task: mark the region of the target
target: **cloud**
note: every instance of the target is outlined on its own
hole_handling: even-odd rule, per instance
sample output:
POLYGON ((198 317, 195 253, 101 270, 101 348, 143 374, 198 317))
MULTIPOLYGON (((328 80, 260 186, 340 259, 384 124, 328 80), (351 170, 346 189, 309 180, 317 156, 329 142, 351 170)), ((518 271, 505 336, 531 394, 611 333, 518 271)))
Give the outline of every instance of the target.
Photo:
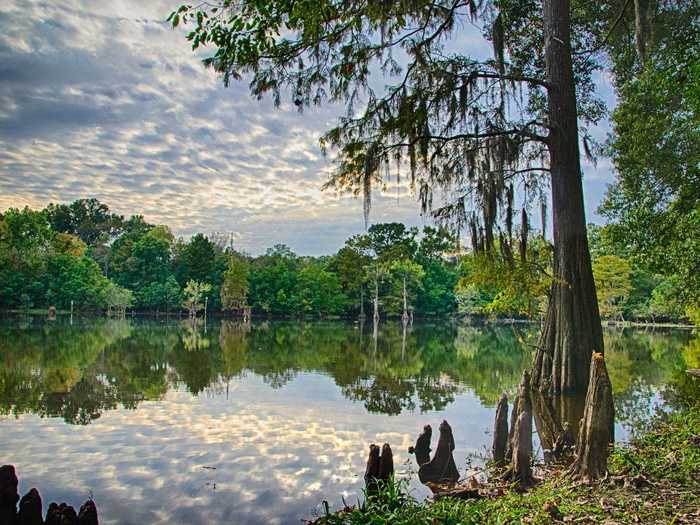
MULTIPOLYGON (((276 110, 269 100, 258 101, 251 97, 244 81, 225 89, 215 74, 203 68, 184 38, 184 30, 171 30, 164 20, 175 4, 168 0, 154 2, 69 0, 60 3, 12 0, 4 8, 0 21, 5 29, 0 40, 0 209, 23 204, 41 208, 50 202, 68 202, 78 198, 96 197, 124 215, 142 214, 151 222, 169 224, 178 235, 217 231, 234 232, 243 249, 255 254, 280 241, 303 254, 324 254, 337 249, 347 237, 363 230, 362 202, 351 197, 340 197, 320 190, 332 168, 331 159, 322 156, 317 140, 343 110, 337 106, 311 108, 300 114, 288 104, 276 110)), ((422 224, 416 199, 403 187, 399 201, 393 188, 376 194, 372 216, 373 222, 400 220, 413 224, 422 224)), ((458 42, 476 48, 478 40, 465 33, 458 42)))

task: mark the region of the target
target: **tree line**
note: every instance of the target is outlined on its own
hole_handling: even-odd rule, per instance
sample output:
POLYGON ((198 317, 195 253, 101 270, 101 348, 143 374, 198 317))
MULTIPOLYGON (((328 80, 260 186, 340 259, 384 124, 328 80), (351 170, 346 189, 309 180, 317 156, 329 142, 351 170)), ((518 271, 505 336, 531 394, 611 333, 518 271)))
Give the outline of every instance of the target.
POLYGON ((335 255, 320 257, 299 256, 282 243, 271 247, 263 255, 255 257, 236 250, 230 243, 215 236, 197 234, 188 239, 176 238, 167 226, 150 224, 137 215, 126 218, 111 212, 107 205, 94 199, 82 199, 69 204, 51 204, 42 210, 10 209, 0 214, 0 307, 7 309, 47 308, 116 311, 128 309, 146 312, 188 311, 194 315, 206 305, 209 311, 232 311, 238 313, 249 307, 257 315, 288 316, 335 316, 358 315, 367 309, 376 295, 384 315, 397 315, 408 309, 418 315, 447 315, 455 310, 454 288, 458 278, 458 262, 442 256, 454 249, 455 240, 446 229, 426 227, 421 231, 396 223, 372 225, 365 234, 352 236, 335 255))
MULTIPOLYGON (((49 308, 91 310, 119 311, 127 308, 143 312, 171 312, 184 310, 196 315, 206 304, 208 311, 225 311, 240 314, 247 307, 256 315, 288 317, 371 316, 376 308, 380 316, 436 316, 465 315, 539 318, 546 310, 552 275, 552 246, 541 233, 528 227, 528 239, 516 253, 496 238, 490 250, 460 248, 458 240, 445 228, 425 226, 421 231, 396 222, 371 225, 366 232, 350 237, 336 254, 319 257, 300 256, 280 243, 256 258, 242 252, 220 237, 197 234, 187 240, 175 237, 167 226, 149 224, 138 214, 127 219, 111 212, 107 205, 94 199, 82 199, 69 204, 51 204, 43 210, 9 209, 0 215, 0 307, 7 309, 49 308)), ((589 225, 589 242, 601 316, 621 320, 698 320, 698 306, 692 293, 678 291, 684 270, 662 272, 647 263, 617 237, 618 223, 605 226, 589 225)))

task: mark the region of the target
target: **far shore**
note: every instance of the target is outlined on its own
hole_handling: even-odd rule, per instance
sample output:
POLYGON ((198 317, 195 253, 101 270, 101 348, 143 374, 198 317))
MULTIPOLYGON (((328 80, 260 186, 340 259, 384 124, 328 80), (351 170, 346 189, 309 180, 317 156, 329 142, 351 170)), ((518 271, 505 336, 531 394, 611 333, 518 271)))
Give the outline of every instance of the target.
MULTIPOLYGON (((502 324, 525 324, 530 325, 541 324, 541 320, 537 319, 501 317, 492 317, 477 315, 456 315, 452 316, 415 316, 414 321, 453 321, 476 325, 502 324)), ((677 329, 686 330, 695 330, 700 327, 684 322, 662 321, 658 322, 650 321, 634 321, 602 320, 602 327, 623 328, 677 329)), ((303 317, 291 316, 253 314, 253 320, 260 321, 270 320, 329 321, 340 321, 359 322, 358 316, 326 316, 322 317, 308 316, 303 317)), ((144 318, 166 318, 187 319, 187 311, 156 312, 152 311, 128 311, 125 316, 131 318, 137 317, 144 318)), ((0 316, 17 316, 48 317, 48 310, 34 308, 25 310, 17 309, 0 309, 0 316)), ((76 317, 106 317, 105 312, 96 310, 75 310, 72 314, 76 317)), ((243 318, 219 311, 207 313, 207 319, 227 319, 238 320, 243 318)), ((380 318, 383 321, 401 321, 401 316, 388 316, 380 318)), ((56 310, 56 316, 71 316, 70 310, 56 310)), ((372 323, 371 317, 365 317, 365 322, 372 323)), ((198 319, 203 319, 201 313, 198 319)))

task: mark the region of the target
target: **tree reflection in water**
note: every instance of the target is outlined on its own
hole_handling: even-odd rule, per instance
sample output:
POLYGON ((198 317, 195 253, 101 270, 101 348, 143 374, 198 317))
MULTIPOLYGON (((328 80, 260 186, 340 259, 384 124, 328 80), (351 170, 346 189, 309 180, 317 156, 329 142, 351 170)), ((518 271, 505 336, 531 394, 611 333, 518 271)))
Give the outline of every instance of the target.
MULTIPOLYGON (((407 411, 439 411, 451 404, 460 393, 473 392, 485 406, 495 406, 502 392, 515 393, 522 371, 530 365, 536 332, 526 326, 464 326, 453 323, 416 323, 406 328, 401 322, 382 322, 378 327, 339 322, 269 322, 252 324, 226 320, 207 325, 173 322, 93 319, 71 324, 65 322, 20 324, 10 319, 0 323, 0 413, 9 414, 35 413, 47 417, 60 417, 71 424, 88 424, 104 411, 120 407, 135 409, 142 400, 158 400, 179 384, 195 395, 208 390, 221 391, 243 374, 259 375, 271 388, 282 388, 302 372, 317 372, 332 378, 344 396, 363 405, 368 412, 395 415, 407 411)), ((660 388, 687 367, 699 365, 700 345, 686 332, 645 332, 626 330, 606 333, 606 357, 614 390, 618 420, 629 424, 649 412, 649 405, 661 399, 660 388)), ((576 428, 581 409, 575 402, 555 405, 535 400, 535 422, 545 449, 555 445, 550 436, 558 435, 560 422, 568 420, 570 428, 576 428)))

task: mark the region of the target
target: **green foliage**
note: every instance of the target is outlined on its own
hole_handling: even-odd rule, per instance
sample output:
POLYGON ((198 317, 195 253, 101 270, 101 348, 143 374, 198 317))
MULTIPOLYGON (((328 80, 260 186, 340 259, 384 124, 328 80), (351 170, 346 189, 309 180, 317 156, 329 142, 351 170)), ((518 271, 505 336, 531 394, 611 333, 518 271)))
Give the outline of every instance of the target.
POLYGON ((686 307, 685 301, 682 300, 681 283, 672 278, 664 280, 657 286, 652 291, 650 302, 650 312, 655 316, 670 319, 679 319, 683 317, 686 307))
POLYGON ((308 264, 299 272, 298 287, 299 303, 303 313, 319 316, 341 314, 345 308, 346 299, 336 275, 323 269, 320 264, 308 264))
POLYGON ((239 310, 247 305, 247 298, 249 289, 248 278, 248 274, 250 270, 250 266, 247 260, 242 257, 232 254, 229 258, 228 266, 223 275, 223 281, 220 292, 222 308, 225 310, 239 310))
POLYGON ((685 313, 686 318, 690 321, 690 323, 696 326, 696 327, 700 327, 700 305, 696 304, 686 306, 685 313))
POLYGON ((174 247, 172 266, 176 279, 181 286, 185 286, 188 281, 195 280, 209 283, 212 288, 210 300, 212 308, 221 309, 221 287, 223 280, 223 274, 228 264, 228 258, 216 244, 202 234, 197 234, 190 239, 189 243, 179 242, 174 247))
POLYGON ((50 257, 47 262, 46 279, 46 297, 51 299, 51 303, 60 309, 69 309, 72 301, 77 308, 92 309, 99 309, 104 306, 106 293, 110 284, 109 280, 104 276, 96 262, 88 257, 78 257, 68 254, 60 254, 50 257))
POLYGON ((568 479, 560 472, 551 474, 536 487, 526 492, 508 490, 498 497, 469 500, 445 498, 420 502, 407 493, 405 482, 395 479, 375 497, 365 499, 364 505, 321 516, 315 523, 322 525, 388 524, 409 525, 456 524, 463 525, 501 525, 506 523, 547 525, 554 522, 618 523, 624 525, 639 523, 675 523, 681 515, 691 519, 697 509, 697 494, 700 489, 697 474, 700 464, 700 448, 696 446, 700 424, 700 409, 696 406, 657 420, 652 428, 628 446, 616 447, 612 452, 609 461, 612 476, 632 478, 639 475, 650 483, 642 498, 636 491, 609 484, 580 485, 568 479))
MULTIPOLYGON (((616 171, 616 180, 609 190, 600 211, 610 220, 609 234, 615 244, 625 250, 633 265, 682 285, 675 288, 676 301, 690 305, 697 303, 700 293, 700 186, 700 109, 698 103, 700 60, 700 28, 696 22, 700 14, 700 7, 696 1, 669 2, 656 5, 644 56, 639 56, 630 45, 624 32, 615 32, 609 43, 618 98, 618 104, 613 114, 614 131, 609 146, 616 171)), ((650 307, 653 314, 678 318, 683 315, 684 306, 673 307, 669 303, 668 285, 662 283, 663 288, 657 291, 650 307)))
POLYGON ((535 237, 528 242, 525 261, 521 260, 521 255, 508 257, 494 251, 476 253, 472 252, 464 256, 460 264, 461 277, 457 286, 457 293, 461 311, 470 314, 484 314, 535 317, 544 312, 551 280, 551 247, 540 237, 535 237))
POLYGON ((630 264, 626 260, 614 255, 604 255, 594 259, 592 265, 599 307, 601 316, 605 318, 616 318, 622 314, 624 304, 629 297, 632 288, 630 264))
POLYGON ((188 309, 190 316, 195 317, 198 312, 204 308, 205 297, 211 292, 212 288, 209 283, 204 283, 193 280, 189 280, 183 290, 183 305, 188 309))
POLYGON ((389 286, 389 291, 385 300, 385 304, 388 312, 397 315, 401 314, 404 310, 404 302, 406 307, 407 311, 414 310, 413 305, 418 294, 418 290, 422 287, 423 280, 425 276, 425 271, 421 265, 408 259, 399 259, 392 262, 388 267, 386 272, 389 286))
POLYGON ((133 306, 135 298, 133 293, 129 290, 110 282, 107 286, 105 292, 105 301, 106 305, 109 310, 114 309, 125 311, 129 307, 133 306))
MULTIPOLYGON (((539 317, 546 305, 551 269, 551 245, 531 232, 523 264, 520 253, 512 255, 504 238, 494 240, 493 251, 455 255, 455 239, 443 228, 424 227, 421 232, 398 223, 373 224, 366 233, 350 237, 337 253, 328 257, 299 257, 286 245, 276 245, 260 257, 249 257, 221 247, 202 234, 176 241, 168 226, 147 224, 140 215, 119 221, 119 230, 111 229, 112 243, 87 245, 75 234, 52 230, 48 210, 38 212, 27 209, 5 211, 0 220, 0 308, 66 306, 73 300, 77 309, 115 309, 124 304, 142 311, 173 311, 182 307, 182 288, 190 279, 210 284, 209 309, 238 311, 247 304, 256 315, 287 316, 355 316, 362 310, 370 314, 376 286, 381 315, 400 316, 403 311, 403 281, 406 276, 407 306, 417 316, 448 316, 453 314, 539 317), (128 301, 107 300, 128 290, 131 295, 128 301)), ((589 226, 590 244, 598 281, 599 301, 604 315, 623 315, 627 319, 679 319, 692 316, 694 303, 683 293, 680 277, 652 274, 631 251, 631 247, 618 243, 610 227, 589 226)), ((54 206, 51 212, 57 222, 60 210, 54 206)), ((92 206, 100 211, 108 208, 94 201, 92 206)))
POLYGON ((53 231, 75 235, 80 238, 86 245, 91 246, 111 240, 121 232, 123 227, 123 217, 111 213, 108 206, 94 198, 77 200, 69 205, 61 204, 50 204, 46 209, 47 218, 53 231))

